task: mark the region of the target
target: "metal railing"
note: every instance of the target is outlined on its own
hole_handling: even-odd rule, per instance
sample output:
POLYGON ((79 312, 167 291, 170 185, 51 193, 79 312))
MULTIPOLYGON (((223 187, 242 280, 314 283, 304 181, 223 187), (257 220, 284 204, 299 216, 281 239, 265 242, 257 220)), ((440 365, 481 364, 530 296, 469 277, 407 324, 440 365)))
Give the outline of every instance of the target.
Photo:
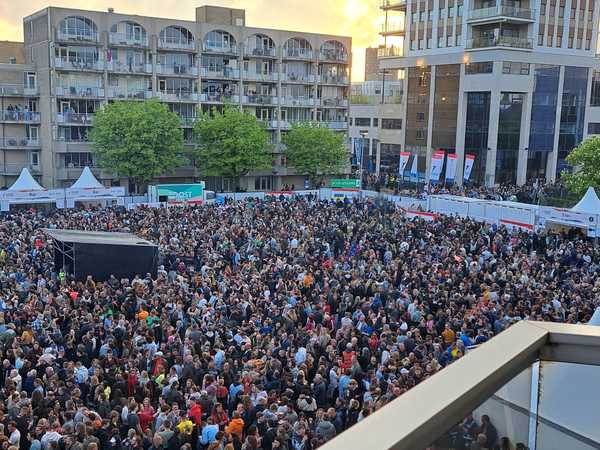
POLYGON ((398 46, 390 46, 388 47, 384 47, 378 48, 378 58, 398 57, 402 57, 403 55, 403 48, 398 46))
POLYGON ((397 34, 401 35, 405 33, 405 22, 395 21, 393 22, 384 23, 381 25, 381 29, 380 34, 397 34))
POLYGON ((345 121, 321 121, 316 123, 321 124, 335 130, 347 129, 349 124, 345 121))
POLYGON ((57 39, 61 41, 72 41, 95 42, 99 42, 99 32, 77 29, 67 29, 65 30, 57 30, 57 39))
POLYGON ((25 137, 0 137, 0 148, 35 148, 40 147, 40 143, 39 139, 32 139, 25 137))
POLYGON ((93 120, 95 115, 92 113, 78 113, 64 112, 57 114, 57 123, 68 124, 88 125, 92 125, 93 120))
POLYGON ((195 41, 174 41, 159 39, 158 43, 158 47, 167 49, 186 50, 195 50, 195 41))
POLYGON ((198 121, 198 117, 188 116, 182 116, 181 119, 181 126, 184 127, 193 127, 196 122, 198 121))
POLYGON ((233 45, 228 46, 226 45, 220 45, 204 43, 203 46, 203 51, 210 53, 220 53, 236 55, 238 54, 238 50, 237 46, 233 45))
POLYGON ((473 49, 493 47, 502 47, 522 49, 533 49, 533 43, 532 39, 516 37, 500 36, 498 37, 480 37, 467 41, 467 48, 473 49))
POLYGON ((278 96, 265 95, 249 94, 245 94, 243 98, 243 102, 246 103, 266 105, 277 105, 278 101, 278 96))
POLYGON ((256 57, 276 57, 276 48, 274 47, 270 48, 264 47, 262 48, 249 48, 245 49, 245 53, 244 51, 245 56, 251 57, 255 56, 256 57))
POLYGON ((114 32, 109 32, 109 42, 115 45, 138 46, 148 47, 148 37, 144 36, 136 37, 130 34, 114 32))
POLYGON ((152 74, 152 64, 120 62, 121 61, 112 61, 107 63, 107 70, 116 72, 125 73, 129 73, 152 74))
POLYGON ((243 78, 247 80, 268 82, 272 81, 276 81, 280 78, 278 72, 259 73, 250 71, 243 71, 243 78))
POLYGON ((406 0, 382 0, 381 3, 380 8, 383 9, 402 9, 406 8, 406 4, 407 4, 406 0))
POLYGON ((34 96, 38 95, 37 87, 33 86, 34 87, 28 87, 21 85, 5 84, 7 85, 0 85, 0 96, 6 97, 10 97, 15 96, 15 97, 26 96, 34 96))
POLYGON ((534 20, 535 14, 535 10, 531 9, 521 8, 503 5, 501 5, 492 7, 475 9, 469 11, 468 20, 479 20, 497 17, 508 17, 527 20, 534 20))
POLYGON ((166 101, 173 100, 185 100, 193 102, 198 102, 198 94, 193 92, 185 91, 178 91, 168 90, 166 91, 159 91, 158 94, 161 99, 166 101))
POLYGON ((316 78, 315 75, 311 74, 302 74, 289 73, 285 74, 282 74, 281 77, 282 81, 297 82, 311 83, 311 84, 315 82, 316 78))
POLYGON ((198 69, 196 66, 188 65, 180 65, 178 64, 170 65, 156 64, 157 73, 162 74, 186 75, 197 76, 198 74, 198 69))
POLYGON ((20 174, 23 168, 27 168, 31 172, 36 174, 40 173, 40 169, 39 165, 34 166, 26 164, 2 164, 0 167, 0 173, 7 175, 15 175, 20 174))
POLYGON ((317 106, 320 104, 320 100, 308 97, 286 97, 282 99, 282 104, 286 106, 297 107, 310 107, 317 106))
POLYGON ((344 51, 340 50, 328 49, 330 50, 325 49, 320 52, 319 60, 347 63, 348 59, 348 54, 344 51))
POLYGON ((320 76, 320 82, 326 84, 349 84, 349 78, 345 76, 335 75, 329 75, 325 74, 320 76))
POLYGON ((239 95, 236 93, 205 93, 201 95, 203 95, 204 101, 211 102, 224 102, 239 103, 239 95))
POLYGON ((55 89, 55 95, 63 97, 104 97, 104 89, 99 87, 83 86, 57 86, 55 89))
POLYGON ((313 54, 312 50, 306 49, 295 48, 293 49, 285 49, 283 54, 284 58, 305 59, 313 59, 313 54))
POLYGON ((55 68, 59 69, 74 70, 92 70, 99 71, 104 70, 105 66, 105 62, 101 60, 95 61, 71 60, 64 58, 55 58, 55 68))
POLYGON ((201 67, 201 73, 200 71, 202 77, 211 78, 220 78, 239 79, 240 73, 238 69, 234 69, 226 67, 219 68, 211 67, 201 67))
POLYGON ((323 99, 322 100, 322 106, 327 107, 347 107, 348 105, 348 101, 347 99, 339 98, 325 98, 323 99))
POLYGON ((0 112, 0 121, 9 122, 25 123, 29 123, 40 122, 40 113, 36 112, 20 110, 5 110, 0 112))
POLYGON ((152 97, 152 91, 147 89, 139 88, 109 88, 108 93, 108 98, 119 99, 136 99, 140 100, 147 99, 152 97))

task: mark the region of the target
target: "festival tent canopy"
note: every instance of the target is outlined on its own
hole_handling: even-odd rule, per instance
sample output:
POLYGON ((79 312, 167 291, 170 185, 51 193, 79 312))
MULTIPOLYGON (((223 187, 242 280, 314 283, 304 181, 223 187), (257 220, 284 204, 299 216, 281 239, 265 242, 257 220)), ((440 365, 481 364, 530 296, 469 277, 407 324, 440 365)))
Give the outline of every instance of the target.
POLYGON ((31 174, 27 168, 23 168, 19 176, 15 182, 8 189, 8 191, 44 191, 45 189, 33 178, 31 174))
POLYGON ((100 189, 105 188, 96 178, 91 171, 87 165, 83 170, 79 178, 71 187, 73 189, 100 189))
POLYGON ((600 214, 600 200, 597 195, 593 187, 590 186, 587 191, 583 197, 572 209, 573 212, 576 212, 590 214, 600 214))

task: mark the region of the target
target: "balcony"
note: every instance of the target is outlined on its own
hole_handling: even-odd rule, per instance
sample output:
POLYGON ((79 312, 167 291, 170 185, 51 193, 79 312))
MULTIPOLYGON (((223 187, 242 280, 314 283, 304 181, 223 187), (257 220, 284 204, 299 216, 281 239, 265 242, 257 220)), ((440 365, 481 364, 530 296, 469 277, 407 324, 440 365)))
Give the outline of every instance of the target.
POLYGON ((68 28, 64 30, 57 30, 57 40, 60 41, 74 42, 72 41, 85 43, 90 42, 99 43, 99 36, 98 32, 91 31, 78 29, 70 29, 68 28))
POLYGON ((0 174, 5 175, 19 175, 23 168, 27 168, 32 174, 41 174, 40 166, 34 166, 26 164, 4 164, 0 166, 0 174))
POLYGON ((334 130, 344 130, 348 128, 348 123, 345 121, 321 121, 316 123, 334 130))
POLYGON ((184 91, 159 91, 158 94, 160 99, 164 101, 177 101, 198 102, 199 97, 197 93, 190 92, 184 91))
POLYGON ((294 48, 296 49, 285 49, 284 53, 283 55, 284 59, 294 59, 313 60, 313 54, 312 50, 308 49, 294 48))
POLYGON ((262 48, 245 49, 244 55, 248 57, 265 58, 277 58, 277 52, 275 47, 271 48, 265 47, 262 48))
POLYGON ((333 84, 337 85, 340 84, 345 85, 349 84, 349 80, 347 76, 325 74, 320 76, 320 82, 323 84, 333 84))
POLYGON ((278 96, 265 95, 247 94, 243 96, 243 103, 251 104, 264 105, 271 105, 276 106, 278 103, 278 96))
POLYGON ((125 33, 121 33, 111 32, 109 35, 109 40, 110 44, 120 46, 143 47, 148 47, 148 40, 147 36, 136 36, 129 34, 125 33))
POLYGON ((0 85, 0 97, 16 97, 39 96, 37 87, 33 86, 31 87, 27 87, 23 85, 0 85))
POLYGON ((469 10, 468 23, 481 23, 506 22, 523 23, 535 21, 535 10, 513 7, 511 6, 502 5, 493 7, 469 10))
POLYGON ((189 51, 195 51, 195 41, 174 41, 159 39, 158 43, 158 47, 162 49, 176 50, 189 51))
POLYGON ((198 117, 192 117, 182 116, 181 119, 181 126, 186 128, 190 128, 193 127, 198 120, 198 117))
POLYGON ((212 44, 204 43, 203 48, 203 52, 208 53, 224 54, 231 55, 237 55, 238 51, 237 46, 212 44))
POLYGON ((73 61, 63 58, 55 58, 55 68, 60 70, 79 71, 103 71, 105 67, 105 61, 73 61))
POLYGON ((108 98, 115 99, 119 99, 142 100, 152 98, 153 92, 149 90, 142 88, 108 88, 108 98))
POLYGON ((68 112, 66 113, 58 113, 56 119, 58 124, 79 125, 90 125, 91 127, 94 117, 94 113, 72 113, 68 112))
POLYGON ((254 81, 267 82, 277 82, 279 79, 279 75, 277 72, 263 73, 252 72, 248 71, 244 71, 243 76, 244 80, 254 81))
POLYGON ((107 70, 120 73, 135 74, 152 74, 152 64, 134 63, 129 63, 117 61, 112 61, 107 63, 107 70))
POLYGON ((340 50, 336 50, 330 49, 332 50, 324 50, 320 52, 319 59, 322 62, 327 62, 348 63, 348 54, 345 52, 340 50))
POLYGON ((0 122, 5 123, 21 123, 25 124, 34 123, 40 123, 40 113, 36 112, 19 110, 6 110, 4 111, 0 111, 0 122))
POLYGON ((483 37, 467 40, 467 48, 473 50, 493 48, 508 48, 520 50, 531 50, 533 47, 532 39, 516 37, 502 36, 496 37, 483 37))
POLYGON ((203 78, 220 78, 233 79, 237 80, 240 76, 240 72, 238 69, 234 69, 227 67, 220 67, 222 68, 214 67, 202 67, 200 73, 203 78))
POLYGON ((55 95, 58 97, 62 97, 103 98, 105 93, 103 88, 87 86, 57 86, 55 89, 55 95))
POLYGON ((320 100, 312 98, 306 97, 286 97, 282 99, 282 105, 289 107, 312 107, 320 105, 320 100))
POLYGON ((286 74, 281 74, 281 81, 286 81, 292 83, 300 83, 311 84, 315 83, 316 79, 315 75, 309 74, 303 74, 290 73, 286 74))
POLYGON ((393 21, 395 22, 390 22, 382 24, 381 27, 380 35, 385 36, 405 36, 405 23, 401 22, 393 21))
POLYGON ((239 103, 240 99, 238 94, 234 93, 217 93, 211 92, 213 93, 206 93, 202 94, 203 96, 203 101, 214 103, 239 103))
POLYGON ((194 77, 198 76, 198 68, 195 66, 181 65, 175 64, 177 65, 168 65, 156 64, 157 74, 176 75, 181 75, 194 76, 194 77))
POLYGON ((343 108, 347 108, 348 106, 348 100, 343 98, 324 98, 326 99, 322 99, 322 106, 324 107, 343 108))
POLYGON ((406 9, 407 4, 406 0, 382 0, 381 2, 380 9, 385 10, 405 11, 406 9))
POLYGON ((378 48, 378 58, 383 58, 402 57, 403 55, 403 51, 402 47, 396 46, 392 46, 388 47, 382 47, 378 48))
POLYGON ((0 148, 5 149, 39 149, 41 145, 39 139, 32 139, 25 137, 0 137, 0 148))

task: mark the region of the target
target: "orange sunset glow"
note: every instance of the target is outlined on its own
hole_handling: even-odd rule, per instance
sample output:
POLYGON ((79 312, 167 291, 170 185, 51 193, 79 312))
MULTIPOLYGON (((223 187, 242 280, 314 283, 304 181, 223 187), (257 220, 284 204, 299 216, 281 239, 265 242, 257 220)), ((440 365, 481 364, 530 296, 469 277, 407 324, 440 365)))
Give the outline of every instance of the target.
POLYGON ((48 6, 68 7, 98 10, 106 10, 109 6, 121 13, 194 20, 194 8, 206 4, 246 9, 246 25, 251 26, 343 35, 353 37, 353 58, 352 81, 361 81, 364 76, 364 48, 377 43, 381 20, 378 8, 379 0, 211 0, 205 1, 169 0, 89 0, 83 3, 75 0, 29 0, 25 2, 14 0, 2 0, 0 4, 0 40, 23 41, 22 21, 23 17, 48 6))

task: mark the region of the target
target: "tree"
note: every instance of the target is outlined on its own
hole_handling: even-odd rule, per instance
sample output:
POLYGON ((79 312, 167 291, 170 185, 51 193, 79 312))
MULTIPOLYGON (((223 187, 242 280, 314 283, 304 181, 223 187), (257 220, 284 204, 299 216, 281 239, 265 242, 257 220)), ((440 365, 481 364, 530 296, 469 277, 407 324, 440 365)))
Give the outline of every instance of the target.
POLYGON ((254 170, 268 169, 272 167, 272 152, 269 135, 265 128, 252 114, 242 111, 234 105, 225 105, 221 112, 214 107, 211 113, 206 112, 201 114, 194 128, 194 139, 197 145, 194 155, 205 175, 232 178, 239 182, 239 178, 254 170))
POLYGON ((591 137, 584 141, 577 147, 570 152, 566 159, 569 164, 575 168, 574 173, 562 172, 561 176, 569 190, 573 193, 579 195, 584 194, 588 187, 592 185, 596 190, 600 189, 600 137, 591 137))
POLYGON ((180 118, 176 113, 169 111, 167 106, 154 99, 145 102, 129 101, 118 101, 105 105, 95 116, 89 137, 92 142, 92 149, 97 156, 100 167, 119 176, 131 178, 135 183, 147 182, 159 175, 170 172, 185 161, 180 155, 184 152, 183 135, 180 118))
POLYGON ((336 175, 349 163, 349 154, 342 134, 310 122, 293 124, 291 130, 283 137, 283 142, 286 146, 285 154, 290 165, 300 173, 308 176, 312 182, 321 181, 324 175, 336 175))

